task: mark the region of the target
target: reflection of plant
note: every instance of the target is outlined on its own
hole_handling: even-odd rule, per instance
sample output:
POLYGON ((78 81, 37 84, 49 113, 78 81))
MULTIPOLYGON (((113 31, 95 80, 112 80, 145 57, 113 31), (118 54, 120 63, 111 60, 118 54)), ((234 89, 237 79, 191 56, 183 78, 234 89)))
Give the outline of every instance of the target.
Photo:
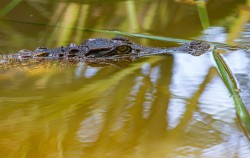
MULTIPOLYGON (((205 149, 208 143, 223 142, 220 136, 222 131, 217 131, 210 127, 214 122, 203 124, 199 121, 194 119, 194 114, 202 113, 197 105, 201 95, 216 73, 213 68, 208 72, 206 77, 202 83, 197 87, 197 91, 190 97, 186 99, 180 99, 186 102, 186 108, 180 118, 176 127, 168 129, 169 123, 168 117, 175 114, 168 113, 170 99, 175 98, 169 89, 171 84, 172 76, 171 72, 172 66, 172 58, 164 57, 151 57, 142 62, 135 63, 126 68, 120 69, 113 67, 109 67, 99 68, 95 75, 84 77, 88 68, 82 70, 77 79, 75 78, 74 67, 70 68, 66 71, 55 71, 53 69, 44 68, 51 71, 46 79, 46 73, 38 74, 33 74, 33 77, 27 77, 26 80, 20 80, 19 87, 27 82, 32 85, 23 89, 16 90, 14 94, 1 98, 1 104, 9 108, 1 109, 0 142, 0 154, 2 151, 2 146, 9 147, 6 151, 11 151, 11 156, 16 157, 22 155, 31 154, 27 148, 32 146, 32 151, 36 151, 35 154, 40 154, 45 153, 58 155, 73 151, 80 152, 84 150, 84 154, 94 157, 98 157, 109 151, 113 151, 114 156, 118 156, 121 150, 132 150, 127 154, 132 156, 136 153, 133 148, 144 150, 141 154, 145 156, 152 153, 158 157, 163 154, 175 154, 173 151, 177 148, 183 146, 190 145, 190 141, 195 142, 191 145, 200 149, 205 149), (30 93, 37 88, 41 90, 37 92, 30 93), (44 80, 43 86, 37 85, 44 80), (39 148, 33 148, 37 144, 39 148), (17 97, 25 93, 22 97, 17 97), (205 143, 196 143, 201 141, 205 143), (105 146, 105 150, 101 149, 105 146)), ((212 120, 211 116, 204 115, 205 119, 212 120)), ((177 103, 174 108, 179 108, 177 103)), ((0 96, 5 95, 2 91, 0 96)))
MULTIPOLYGON (((213 130, 214 122, 219 122, 207 114, 201 116, 205 118, 194 117, 200 112, 198 104, 200 97, 204 90, 216 73, 215 69, 211 68, 201 84, 197 85, 197 91, 188 98, 179 98, 174 96, 169 89, 172 78, 172 58, 154 57, 140 60, 125 68, 120 69, 113 67, 98 68, 94 75, 86 77, 85 74, 92 68, 86 67, 81 68, 75 66, 63 68, 51 65, 47 67, 43 65, 37 66, 35 71, 33 67, 28 67, 19 71, 20 67, 8 76, 16 75, 13 79, 5 78, 4 82, 0 82, 1 89, 0 94, 0 117, 1 121, 0 128, 0 157, 3 152, 10 157, 34 157, 45 154, 49 157, 61 157, 69 155, 99 157, 112 156, 117 157, 122 155, 130 157, 137 155, 144 157, 161 157, 167 154, 174 158, 182 149, 195 154, 200 153, 210 145, 217 143, 223 143, 222 135, 223 131, 213 130), (185 108, 176 127, 168 130, 168 117, 175 114, 168 113, 171 98, 177 98, 185 103, 185 108), (23 74, 29 74, 24 76, 19 77, 23 74), (195 119, 203 119, 202 121, 195 119)), ((55 4, 56 9, 52 11, 49 23, 43 26, 54 26, 49 28, 42 39, 49 45, 56 46, 74 41, 79 42, 83 39, 111 34, 121 34, 136 37, 140 37, 158 40, 176 42, 185 42, 185 40, 140 34, 128 33, 130 29, 136 31, 152 30, 152 26, 157 25, 161 22, 164 26, 172 22, 170 14, 166 10, 164 5, 159 5, 164 1, 157 1, 148 8, 149 0, 142 5, 125 2, 116 6, 101 7, 95 4, 91 5, 86 4, 78 5, 72 2, 60 2, 55 4), (94 28, 108 28, 113 30, 114 26, 127 32, 110 31, 94 28), (128 14, 120 7, 128 8, 128 14), (136 16, 140 14, 143 18, 139 20, 136 16), (134 25, 130 27, 130 22, 134 22, 138 20, 134 25), (131 16, 128 20, 124 17, 131 16), (104 12, 108 14, 102 16, 104 12)), ((201 19, 208 16, 202 16, 203 10, 201 10, 200 22, 206 26, 208 19, 201 19)), ((22 32, 17 31, 13 33, 22 36, 22 32)), ((189 93, 189 89, 184 89, 185 93, 189 93)), ((173 108, 180 108, 177 103, 173 108)))
POLYGON ((0 10, 0 18, 3 17, 9 12, 17 6, 21 1, 22 0, 13 0, 10 2, 4 7, 0 10))
MULTIPOLYGON (((159 22, 165 25, 172 23, 169 20, 168 16, 172 16, 166 10, 164 5, 160 5, 161 1, 159 0, 152 3, 148 0, 147 2, 122 2, 116 3, 112 6, 108 5, 103 5, 101 8, 98 3, 84 4, 79 4, 72 2, 64 2, 52 3, 50 7, 55 7, 51 11, 47 9, 47 12, 50 12, 50 16, 48 16, 48 23, 42 23, 36 21, 36 18, 41 18, 38 16, 44 12, 39 13, 39 15, 33 15, 33 24, 41 24, 47 26, 54 26, 52 32, 46 32, 44 37, 38 37, 41 38, 45 38, 46 44, 48 46, 52 44, 54 46, 63 45, 73 41, 78 42, 78 43, 87 38, 91 36, 101 36, 97 33, 93 32, 82 37, 82 29, 89 28, 100 28, 126 30, 126 32, 133 32, 137 31, 144 32, 143 30, 148 30, 152 28, 156 23, 160 28, 159 22), (167 18, 157 19, 163 16, 167 18), (147 6, 150 4, 150 7, 147 6), (138 17, 140 14, 140 18, 138 17)), ((41 2, 28 1, 25 3, 30 3, 30 7, 34 6, 33 10, 34 9, 41 7, 41 2)), ((18 19, 13 20, 26 23, 28 21, 20 21, 18 19)), ((164 35, 169 31, 165 31, 160 34, 164 35)), ((184 19, 184 13, 180 13, 183 17, 179 17, 184 19)), ((12 17, 5 16, 5 20, 12 17)), ((174 2, 168 2, 167 0, 166 5, 174 2)), ((2 9, 3 12, 5 9, 2 9)))
MULTIPOLYGON (((190 100, 192 103, 184 114, 180 124, 177 128, 166 132, 168 122, 166 119, 169 100, 171 96, 169 89, 171 78, 172 58, 167 58, 153 57, 146 60, 148 68, 140 69, 145 66, 143 62, 136 63, 126 68, 117 70, 117 68, 108 67, 100 69, 96 74, 87 80, 82 76, 81 80, 85 80, 88 84, 75 80, 72 73, 66 75, 72 79, 67 81, 68 86, 72 86, 78 84, 76 89, 72 90, 65 84, 61 83, 65 87, 58 91, 51 89, 56 87, 61 80, 55 83, 53 78, 61 77, 51 73, 43 88, 37 93, 25 95, 23 98, 13 96, 5 99, 1 99, 7 108, 6 115, 2 115, 1 132, 0 140, 9 146, 13 143, 11 139, 22 137, 22 139, 15 139, 16 147, 8 150, 13 151, 11 155, 16 156, 21 156, 17 154, 28 154, 27 143, 30 147, 37 143, 40 147, 36 154, 40 154, 45 151, 58 154, 62 151, 73 150, 82 151, 77 146, 85 146, 98 152, 86 153, 98 157, 103 151, 97 149, 105 144, 107 151, 108 150, 119 150, 114 144, 119 143, 126 144, 120 147, 128 149, 133 148, 142 148, 146 145, 158 154, 163 154, 168 150, 172 150, 172 147, 162 142, 172 142, 179 138, 175 137, 168 137, 169 134, 179 133, 188 125, 188 120, 192 119, 192 114, 196 109, 197 96, 190 100), (15 132, 8 134, 12 125, 15 127, 15 132), (163 144, 156 147, 152 141, 163 144), (40 141, 32 141, 39 135, 40 141), (107 75, 108 71, 113 69, 113 73, 107 75), (104 73, 106 73, 106 78, 102 78, 104 73), (36 124, 32 123, 36 119, 36 124), (20 148, 21 153, 17 152, 20 148), (107 141, 111 142, 106 145, 107 141)), ((16 91, 15 95, 19 96, 19 93, 25 93, 35 89, 37 82, 27 82, 34 83, 30 89, 16 91)), ((36 80, 40 80, 40 74, 36 80)), ((22 84, 28 81, 21 81, 22 84)), ((200 87, 204 88, 206 84, 200 87)), ((200 90, 197 95, 201 94, 200 90)))

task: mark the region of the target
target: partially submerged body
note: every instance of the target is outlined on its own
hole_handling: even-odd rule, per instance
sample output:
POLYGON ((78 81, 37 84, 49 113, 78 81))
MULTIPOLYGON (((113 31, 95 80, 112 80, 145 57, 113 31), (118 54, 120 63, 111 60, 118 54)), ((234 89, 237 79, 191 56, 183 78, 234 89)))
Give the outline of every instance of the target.
POLYGON ((101 38, 97 38, 89 39, 84 42, 80 45, 77 45, 72 43, 65 47, 60 47, 53 49, 49 49, 44 47, 40 47, 33 51, 23 50, 15 54, 5 55, 0 55, 0 63, 18 62, 23 62, 36 61, 36 62, 52 60, 71 62, 84 62, 91 65, 110 65, 108 64, 122 65, 119 63, 129 63, 137 59, 145 56, 158 55, 172 55, 178 53, 183 53, 198 56, 205 53, 210 47, 209 43, 196 40, 178 47, 165 48, 157 47, 148 47, 137 44, 123 37, 118 36, 111 39, 101 38))

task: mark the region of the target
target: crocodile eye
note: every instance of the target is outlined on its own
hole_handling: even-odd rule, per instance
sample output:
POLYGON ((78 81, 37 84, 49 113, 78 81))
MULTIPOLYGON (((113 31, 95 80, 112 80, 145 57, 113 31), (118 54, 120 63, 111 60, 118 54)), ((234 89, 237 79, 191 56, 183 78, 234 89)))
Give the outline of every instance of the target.
POLYGON ((131 47, 127 45, 124 45, 117 47, 117 50, 119 54, 127 54, 131 52, 131 47))

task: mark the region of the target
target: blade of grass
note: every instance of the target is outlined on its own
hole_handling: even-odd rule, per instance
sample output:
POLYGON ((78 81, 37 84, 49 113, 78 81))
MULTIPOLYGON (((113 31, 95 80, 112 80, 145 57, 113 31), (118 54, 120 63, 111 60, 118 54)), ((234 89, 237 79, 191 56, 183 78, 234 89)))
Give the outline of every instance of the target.
POLYGON ((44 26, 50 27, 54 27, 68 29, 77 30, 93 32, 104 33, 109 34, 120 35, 132 37, 137 37, 149 39, 163 41, 167 41, 181 43, 186 43, 192 41, 190 40, 179 39, 173 38, 165 37, 149 35, 133 33, 130 33, 121 31, 97 29, 84 28, 74 27, 67 26, 61 25, 50 25, 42 23, 36 23, 32 22, 20 21, 14 20, 16 21, 11 20, 3 19, 5 21, 21 23, 28 24, 44 26))
POLYGON ((207 29, 210 25, 209 22, 208 14, 207 11, 205 3, 206 3, 205 0, 199 0, 199 2, 197 4, 197 8, 200 20, 200 21, 202 25, 203 30, 207 29))
POLYGON ((4 7, 4 8, 0 10, 0 18, 4 16, 9 12, 16 6, 20 3, 18 2, 21 2, 21 0, 13 0, 8 4, 4 7))
POLYGON ((224 60, 220 53, 221 50, 217 49, 213 51, 213 56, 215 61, 217 65, 218 71, 219 71, 224 82, 231 95, 233 98, 236 110, 236 113, 241 125, 242 125, 243 129, 245 133, 249 140, 250 128, 250 117, 248 112, 240 95, 238 86, 235 78, 230 69, 224 60))
MULTIPOLYGON (((191 40, 187 40, 174 38, 158 36, 148 35, 144 34, 132 33, 120 31, 113 30, 95 29, 85 28, 77 27, 73 27, 61 25, 46 24, 42 23, 38 23, 23 21, 19 21, 15 20, 15 21, 7 19, 1 19, 4 21, 20 23, 27 24, 37 25, 42 26, 59 28, 75 30, 81 31, 94 32, 108 34, 120 35, 124 36, 133 37, 137 37, 147 39, 162 41, 174 42, 179 43, 187 43, 193 41, 191 40)), ((209 42, 212 44, 216 47, 221 48, 225 48, 231 50, 238 50, 240 49, 245 50, 249 50, 250 48, 246 46, 240 46, 242 45, 234 46, 228 44, 216 42, 209 42)))

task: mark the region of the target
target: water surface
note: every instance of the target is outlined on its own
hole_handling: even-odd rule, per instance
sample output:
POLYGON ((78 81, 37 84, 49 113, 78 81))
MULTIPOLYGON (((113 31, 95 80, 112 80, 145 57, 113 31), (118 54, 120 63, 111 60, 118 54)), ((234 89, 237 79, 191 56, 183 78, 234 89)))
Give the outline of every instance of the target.
MULTIPOLYGON (((250 145, 238 122, 233 101, 217 71, 210 52, 199 57, 181 54, 170 56, 157 56, 140 59, 125 67, 110 66, 102 67, 93 67, 83 64, 68 64, 47 63, 19 65, 0 69, 0 157, 71 157, 135 157, 139 158, 180 157, 234 157, 247 158, 250 153, 250 145)), ((116 34, 93 31, 89 29, 111 30, 188 40, 193 39, 199 39, 231 45, 249 46, 250 25, 249 20, 249 2, 238 0, 216 1, 210 0, 204 5, 191 0, 142 0, 134 1, 118 0, 72 1, 60 0, 56 1, 42 0, 9 1, 5 0, 0 2, 1 15, 0 28, 0 54, 15 53, 22 49, 34 50, 38 45, 53 48, 73 42, 79 44, 89 38, 101 37, 110 38, 116 34)), ((226 49, 224 56, 237 79, 241 88, 241 93, 248 109, 250 110, 250 76, 250 56, 247 50, 241 50, 231 51, 226 49)), ((154 46, 174 46, 180 44, 175 42, 165 42, 140 38, 130 37, 130 39, 143 45, 154 46)))

